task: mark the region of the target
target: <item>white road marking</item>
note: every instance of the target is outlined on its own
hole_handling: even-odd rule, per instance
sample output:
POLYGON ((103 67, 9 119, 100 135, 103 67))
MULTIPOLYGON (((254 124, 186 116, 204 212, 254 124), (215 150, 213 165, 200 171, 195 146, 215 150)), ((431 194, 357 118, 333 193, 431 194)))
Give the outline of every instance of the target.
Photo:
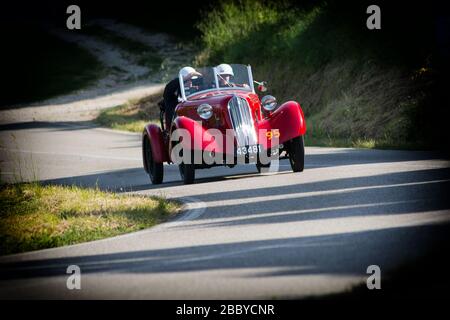
POLYGON ((196 198, 190 197, 185 197, 178 199, 185 203, 185 206, 187 210, 184 214, 177 219, 173 221, 164 223, 156 226, 151 229, 151 231, 159 231, 170 228, 178 227, 185 222, 194 220, 201 216, 205 212, 207 207, 206 203, 196 198))

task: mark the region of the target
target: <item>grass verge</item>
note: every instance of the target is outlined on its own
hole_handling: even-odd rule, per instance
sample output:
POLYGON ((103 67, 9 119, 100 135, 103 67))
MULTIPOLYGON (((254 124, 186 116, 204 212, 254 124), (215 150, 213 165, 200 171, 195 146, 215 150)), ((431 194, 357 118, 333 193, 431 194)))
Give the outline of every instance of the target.
POLYGON ((151 122, 159 124, 159 108, 157 104, 162 98, 162 92, 157 93, 138 100, 132 100, 125 104, 112 108, 103 110, 95 120, 96 123, 105 127, 118 130, 141 133, 147 123, 151 122))
POLYGON ((121 195, 96 189, 82 188, 74 186, 67 186, 41 185, 37 183, 22 183, 11 185, 4 185, 0 187, 0 255, 9 254, 73 244, 105 238, 143 229, 165 221, 176 214, 180 208, 180 204, 157 197, 148 197, 133 195, 121 195))
MULTIPOLYGON (((307 143, 320 145, 379 148, 427 149, 440 143, 432 137, 441 137, 439 126, 435 125, 439 108, 438 103, 433 103, 432 94, 437 69, 433 64, 432 46, 430 42, 432 31, 429 27, 406 32, 403 21, 393 19, 400 8, 394 5, 385 6, 390 15, 384 18, 388 27, 381 32, 370 32, 362 26, 359 12, 365 12, 364 4, 353 2, 344 5, 339 1, 318 1, 313 5, 309 6, 290 1, 277 3, 242 0, 220 2, 213 9, 206 12, 198 25, 201 34, 202 50, 196 57, 196 65, 216 65, 220 63, 247 63, 253 65, 254 79, 268 81, 269 93, 281 101, 292 100, 299 101, 305 113, 308 126, 307 143), (420 50, 415 49, 419 42, 420 50)), ((424 8, 413 6, 407 10, 413 16, 420 16, 424 8)), ((428 13, 423 19, 431 19, 428 13)))

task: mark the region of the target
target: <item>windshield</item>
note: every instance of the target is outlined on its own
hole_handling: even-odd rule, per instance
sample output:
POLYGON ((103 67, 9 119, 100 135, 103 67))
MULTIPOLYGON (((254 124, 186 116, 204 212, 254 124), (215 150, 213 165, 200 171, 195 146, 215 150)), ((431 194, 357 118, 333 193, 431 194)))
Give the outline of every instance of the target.
POLYGON ((205 67, 195 69, 202 75, 196 75, 189 79, 183 80, 180 72, 179 77, 183 100, 186 100, 190 96, 196 93, 213 91, 218 89, 223 90, 227 90, 232 89, 236 90, 254 91, 251 70, 250 66, 239 64, 223 64, 216 67, 205 67))

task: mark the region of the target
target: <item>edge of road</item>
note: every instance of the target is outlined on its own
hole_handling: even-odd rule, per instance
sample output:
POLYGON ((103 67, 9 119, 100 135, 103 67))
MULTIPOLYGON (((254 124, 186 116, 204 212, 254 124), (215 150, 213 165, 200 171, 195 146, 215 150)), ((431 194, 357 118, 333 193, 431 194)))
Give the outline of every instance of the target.
MULTIPOLYGON (((44 123, 51 123, 55 125, 55 126, 75 128, 86 129, 92 129, 105 132, 122 134, 127 135, 138 136, 142 134, 138 133, 114 129, 107 128, 95 123, 92 121, 87 120, 85 121, 80 121, 75 123, 68 121, 33 121, 31 122, 44 123)), ((10 126, 13 130, 15 126, 19 127, 22 125, 19 123, 8 123, 6 124, 0 124, 0 126, 10 126)))
MULTIPOLYGON (((194 220, 203 215, 207 207, 206 203, 196 198, 190 197, 183 197, 175 199, 180 201, 184 204, 181 209, 181 213, 174 218, 160 224, 155 225, 151 227, 137 231, 106 238, 102 239, 85 242, 69 245, 38 250, 31 251, 0 256, 0 262, 8 262, 12 260, 16 260, 27 256, 45 253, 77 247, 96 244, 98 243, 109 242, 131 237, 162 231, 168 228, 179 226, 180 224, 194 220)), ((171 201, 171 198, 167 199, 171 201)))
MULTIPOLYGON (((92 128, 96 130, 111 133, 117 133, 125 135, 136 136, 141 136, 142 134, 143 133, 132 132, 120 130, 113 129, 107 128, 93 124, 93 126, 92 128)), ((144 131, 144 128, 143 129, 144 131)))

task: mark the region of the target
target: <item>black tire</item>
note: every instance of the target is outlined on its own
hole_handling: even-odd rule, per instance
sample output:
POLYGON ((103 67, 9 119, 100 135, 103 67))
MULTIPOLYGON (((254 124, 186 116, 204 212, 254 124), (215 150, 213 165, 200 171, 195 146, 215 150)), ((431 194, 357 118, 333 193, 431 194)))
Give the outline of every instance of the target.
POLYGON ((145 138, 144 143, 145 159, 148 173, 152 184, 161 184, 163 180, 164 170, 163 163, 158 163, 154 162, 153 157, 152 150, 150 142, 148 138, 145 138))
POLYGON ((289 158, 292 170, 295 172, 302 172, 304 169, 304 160, 305 156, 304 147, 304 143, 303 136, 299 136, 291 140, 289 144, 289 158))
POLYGON ((181 163, 179 166, 180 174, 184 184, 191 184, 194 182, 195 178, 195 165, 193 164, 189 164, 181 163))
POLYGON ((184 184, 191 184, 194 182, 195 178, 195 167, 193 154, 191 154, 191 162, 190 164, 186 164, 182 162, 183 163, 179 164, 179 168, 180 174, 184 184))
POLYGON ((259 161, 257 161, 256 163, 256 167, 259 174, 260 172, 261 174, 262 168, 269 168, 270 166, 270 162, 267 164, 263 164, 259 161))
MULTIPOLYGON (((260 159, 260 155, 258 155, 256 163, 256 167, 259 174, 260 172, 261 174, 262 168, 269 168, 271 164, 270 160, 268 163, 264 164, 262 163, 260 159)), ((270 159, 271 150, 267 150, 267 152, 266 156, 270 159)))

